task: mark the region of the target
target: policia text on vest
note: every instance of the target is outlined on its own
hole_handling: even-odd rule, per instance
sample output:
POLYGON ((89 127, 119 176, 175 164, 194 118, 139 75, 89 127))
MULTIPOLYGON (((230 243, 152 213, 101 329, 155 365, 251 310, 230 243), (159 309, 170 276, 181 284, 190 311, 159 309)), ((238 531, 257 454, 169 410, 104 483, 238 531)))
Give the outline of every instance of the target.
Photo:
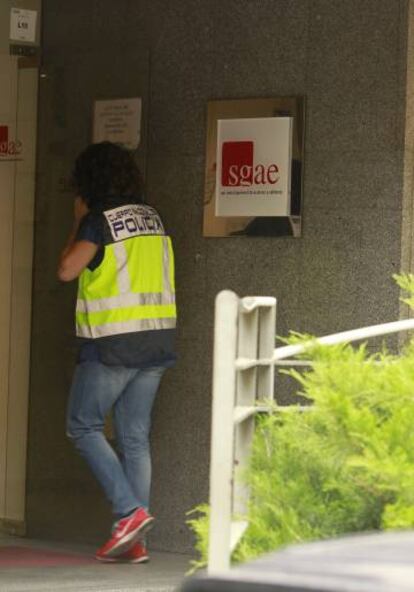
POLYGON ((104 213, 111 230, 114 241, 122 240, 139 235, 146 234, 165 234, 163 226, 157 212, 147 206, 134 205, 126 207, 119 207, 104 213))

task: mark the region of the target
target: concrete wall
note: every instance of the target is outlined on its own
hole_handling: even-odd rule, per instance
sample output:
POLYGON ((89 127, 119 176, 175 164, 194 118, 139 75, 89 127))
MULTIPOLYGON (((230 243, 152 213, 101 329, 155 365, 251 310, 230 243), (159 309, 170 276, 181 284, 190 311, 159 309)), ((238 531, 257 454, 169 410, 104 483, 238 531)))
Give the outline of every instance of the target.
POLYGON ((71 196, 64 184, 76 153, 90 141, 92 99, 128 96, 143 96, 145 130, 141 163, 146 169, 148 199, 159 207, 175 240, 180 317, 179 364, 166 377, 156 410, 153 437, 154 462, 153 511, 160 521, 151 539, 154 548, 188 551, 192 542, 184 524, 185 512, 208 497, 208 476, 213 300, 219 289, 230 288, 240 293, 278 296, 278 332, 283 335, 290 329, 320 334, 398 318, 398 293, 390 276, 400 268, 404 143, 407 0, 182 0, 178 2, 113 0, 44 0, 44 36, 45 77, 41 91, 39 167, 29 463, 28 519, 31 535, 94 540, 105 535, 110 520, 108 510, 88 472, 64 438, 64 411, 75 357, 72 322, 75 287, 60 286, 55 278, 56 257, 71 223, 71 196), (206 109, 207 99, 268 97, 298 94, 307 96, 303 235, 301 239, 254 238, 204 239, 201 235, 206 109))

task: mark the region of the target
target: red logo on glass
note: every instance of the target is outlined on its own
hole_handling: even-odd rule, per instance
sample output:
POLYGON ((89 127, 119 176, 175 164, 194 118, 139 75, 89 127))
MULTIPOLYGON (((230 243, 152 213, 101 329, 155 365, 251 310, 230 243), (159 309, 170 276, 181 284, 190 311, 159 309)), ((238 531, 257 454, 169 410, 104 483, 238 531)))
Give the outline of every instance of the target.
POLYGON ((0 154, 7 154, 8 152, 8 126, 0 125, 0 154))
POLYGON ((21 160, 15 157, 20 156, 22 151, 22 141, 13 141, 9 140, 9 127, 6 125, 0 125, 0 157, 13 157, 6 160, 21 160))
POLYGON ((223 143, 222 150, 222 169, 221 180, 222 186, 229 187, 236 187, 268 184, 273 185, 277 183, 279 179, 279 170, 277 165, 273 163, 268 166, 254 163, 254 141, 230 141, 223 143))

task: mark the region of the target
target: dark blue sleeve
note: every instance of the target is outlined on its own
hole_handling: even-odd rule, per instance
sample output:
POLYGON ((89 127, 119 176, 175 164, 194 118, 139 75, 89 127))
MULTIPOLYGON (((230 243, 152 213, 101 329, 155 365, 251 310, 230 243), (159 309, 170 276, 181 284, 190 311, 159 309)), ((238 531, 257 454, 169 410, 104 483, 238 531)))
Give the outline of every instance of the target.
POLYGON ((89 213, 82 219, 76 236, 76 241, 84 240, 91 242, 100 246, 104 246, 103 227, 102 221, 100 217, 89 213))
POLYGON ((104 234, 102 217, 89 213, 81 221, 75 240, 78 241, 83 240, 94 243, 100 247, 92 260, 88 266, 88 268, 92 271, 98 267, 103 260, 104 250, 104 234))

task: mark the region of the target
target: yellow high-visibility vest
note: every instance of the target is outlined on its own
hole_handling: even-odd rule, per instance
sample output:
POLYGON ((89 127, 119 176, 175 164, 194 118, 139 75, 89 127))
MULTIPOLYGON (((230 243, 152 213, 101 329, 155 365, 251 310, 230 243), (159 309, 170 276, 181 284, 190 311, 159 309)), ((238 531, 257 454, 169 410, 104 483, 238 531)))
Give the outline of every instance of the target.
POLYGON ((171 329, 176 326, 175 286, 174 277, 174 256, 170 237, 166 235, 160 219, 156 211, 148 206, 135 204, 116 208, 103 212, 112 241, 104 246, 104 256, 100 265, 92 271, 87 268, 80 274, 76 312, 76 332, 79 337, 95 339, 114 335, 152 330, 171 329))

